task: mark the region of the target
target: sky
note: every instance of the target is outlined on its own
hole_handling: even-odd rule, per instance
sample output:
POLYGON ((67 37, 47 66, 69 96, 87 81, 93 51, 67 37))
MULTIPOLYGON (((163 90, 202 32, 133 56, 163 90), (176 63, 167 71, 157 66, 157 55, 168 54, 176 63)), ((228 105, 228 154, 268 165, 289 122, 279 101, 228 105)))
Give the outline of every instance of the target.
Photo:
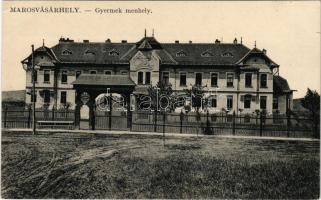
POLYGON ((251 2, 219 2, 209 1, 201 2, 191 1, 185 2, 181 1, 171 2, 159 1, 155 2, 129 1, 125 2, 89 1, 43 1, 3 1, 2 44, 2 91, 25 89, 25 73, 20 62, 31 53, 31 44, 34 44, 36 48, 42 45, 43 38, 46 46, 51 47, 58 43, 59 37, 68 37, 77 41, 81 41, 85 39, 96 42, 103 42, 109 37, 114 43, 125 39, 129 42, 136 42, 144 36, 144 29, 147 29, 147 35, 151 35, 153 28, 157 41, 162 42, 173 42, 177 40, 184 42, 191 40, 195 42, 214 42, 217 38, 226 42, 231 43, 236 38, 242 38, 243 44, 252 49, 255 41, 258 48, 267 50, 267 55, 280 66, 280 75, 288 80, 291 89, 297 90, 294 94, 294 98, 299 98, 304 96, 308 87, 320 93, 320 1, 279 2, 275 1, 251 2), (39 6, 68 7, 79 7, 81 13, 62 13, 58 14, 48 13, 14 13, 9 11, 11 7, 37 7, 39 6), (114 14, 100 14, 95 12, 96 9, 118 9, 129 9, 146 8, 152 10, 151 14, 114 14), (86 13, 85 10, 92 10, 86 13))

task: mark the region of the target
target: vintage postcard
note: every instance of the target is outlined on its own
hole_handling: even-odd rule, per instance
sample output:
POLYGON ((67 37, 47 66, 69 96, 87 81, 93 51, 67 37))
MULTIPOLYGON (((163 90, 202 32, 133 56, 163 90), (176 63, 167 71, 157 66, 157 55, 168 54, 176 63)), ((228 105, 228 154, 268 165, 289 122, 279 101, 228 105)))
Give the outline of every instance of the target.
POLYGON ((64 1, 2 1, 2 40, 1 81, 2 85, 1 128, 1 198, 46 199, 213 199, 318 199, 320 195, 320 1, 262 1, 64 1))

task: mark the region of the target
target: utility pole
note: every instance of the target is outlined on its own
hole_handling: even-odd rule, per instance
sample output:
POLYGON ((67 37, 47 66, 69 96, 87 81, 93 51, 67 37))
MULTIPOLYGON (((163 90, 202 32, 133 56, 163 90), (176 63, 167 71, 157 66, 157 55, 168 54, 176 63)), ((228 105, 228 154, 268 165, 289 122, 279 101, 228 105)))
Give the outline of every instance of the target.
POLYGON ((34 136, 36 133, 36 120, 35 103, 35 73, 34 56, 34 45, 30 46, 32 47, 32 101, 33 99, 32 103, 33 109, 32 108, 33 114, 32 112, 33 116, 33 123, 32 128, 33 128, 32 132, 34 136))

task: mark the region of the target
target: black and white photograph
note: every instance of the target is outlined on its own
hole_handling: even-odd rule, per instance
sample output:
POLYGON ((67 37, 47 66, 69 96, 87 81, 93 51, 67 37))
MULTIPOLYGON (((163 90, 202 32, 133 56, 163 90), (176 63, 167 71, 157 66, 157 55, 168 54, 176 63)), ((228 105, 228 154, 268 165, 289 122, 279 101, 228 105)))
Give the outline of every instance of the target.
POLYGON ((320 1, 98 1, 17 1, 7 0, 2 2, 1 103, 1 198, 10 199, 320 199, 320 1))

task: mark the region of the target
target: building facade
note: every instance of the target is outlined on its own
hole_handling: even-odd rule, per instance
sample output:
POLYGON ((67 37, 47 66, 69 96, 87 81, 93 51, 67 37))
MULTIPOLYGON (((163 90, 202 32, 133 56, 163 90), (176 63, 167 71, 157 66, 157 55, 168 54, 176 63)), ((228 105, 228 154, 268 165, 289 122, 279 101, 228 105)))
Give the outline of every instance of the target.
POLYGON ((30 103, 35 100, 37 108, 45 107, 52 108, 66 108, 75 109, 80 108, 81 104, 94 103, 95 98, 109 88, 110 92, 124 94, 128 100, 133 95, 145 94, 150 86, 155 86, 159 82, 170 84, 175 94, 184 94, 185 90, 197 85, 202 87, 207 100, 206 110, 213 112, 220 112, 224 110, 231 113, 235 112, 239 114, 246 113, 252 113, 263 110, 270 114, 274 112, 283 113, 292 108, 292 92, 286 80, 278 74, 279 65, 267 56, 266 50, 261 50, 255 47, 251 50, 236 39, 230 43, 222 43, 218 40, 212 43, 194 43, 190 41, 184 44, 177 41, 173 43, 160 43, 153 37, 146 36, 134 44, 124 40, 115 44, 110 39, 100 43, 86 41, 76 42, 68 38, 61 38, 58 44, 50 48, 44 45, 36 49, 33 54, 22 61, 23 67, 34 65, 39 66, 34 76, 36 97, 32 98, 32 78, 30 70, 26 70, 26 88, 27 92, 26 103, 30 103), (90 99, 87 103, 81 100, 85 92, 90 99))

